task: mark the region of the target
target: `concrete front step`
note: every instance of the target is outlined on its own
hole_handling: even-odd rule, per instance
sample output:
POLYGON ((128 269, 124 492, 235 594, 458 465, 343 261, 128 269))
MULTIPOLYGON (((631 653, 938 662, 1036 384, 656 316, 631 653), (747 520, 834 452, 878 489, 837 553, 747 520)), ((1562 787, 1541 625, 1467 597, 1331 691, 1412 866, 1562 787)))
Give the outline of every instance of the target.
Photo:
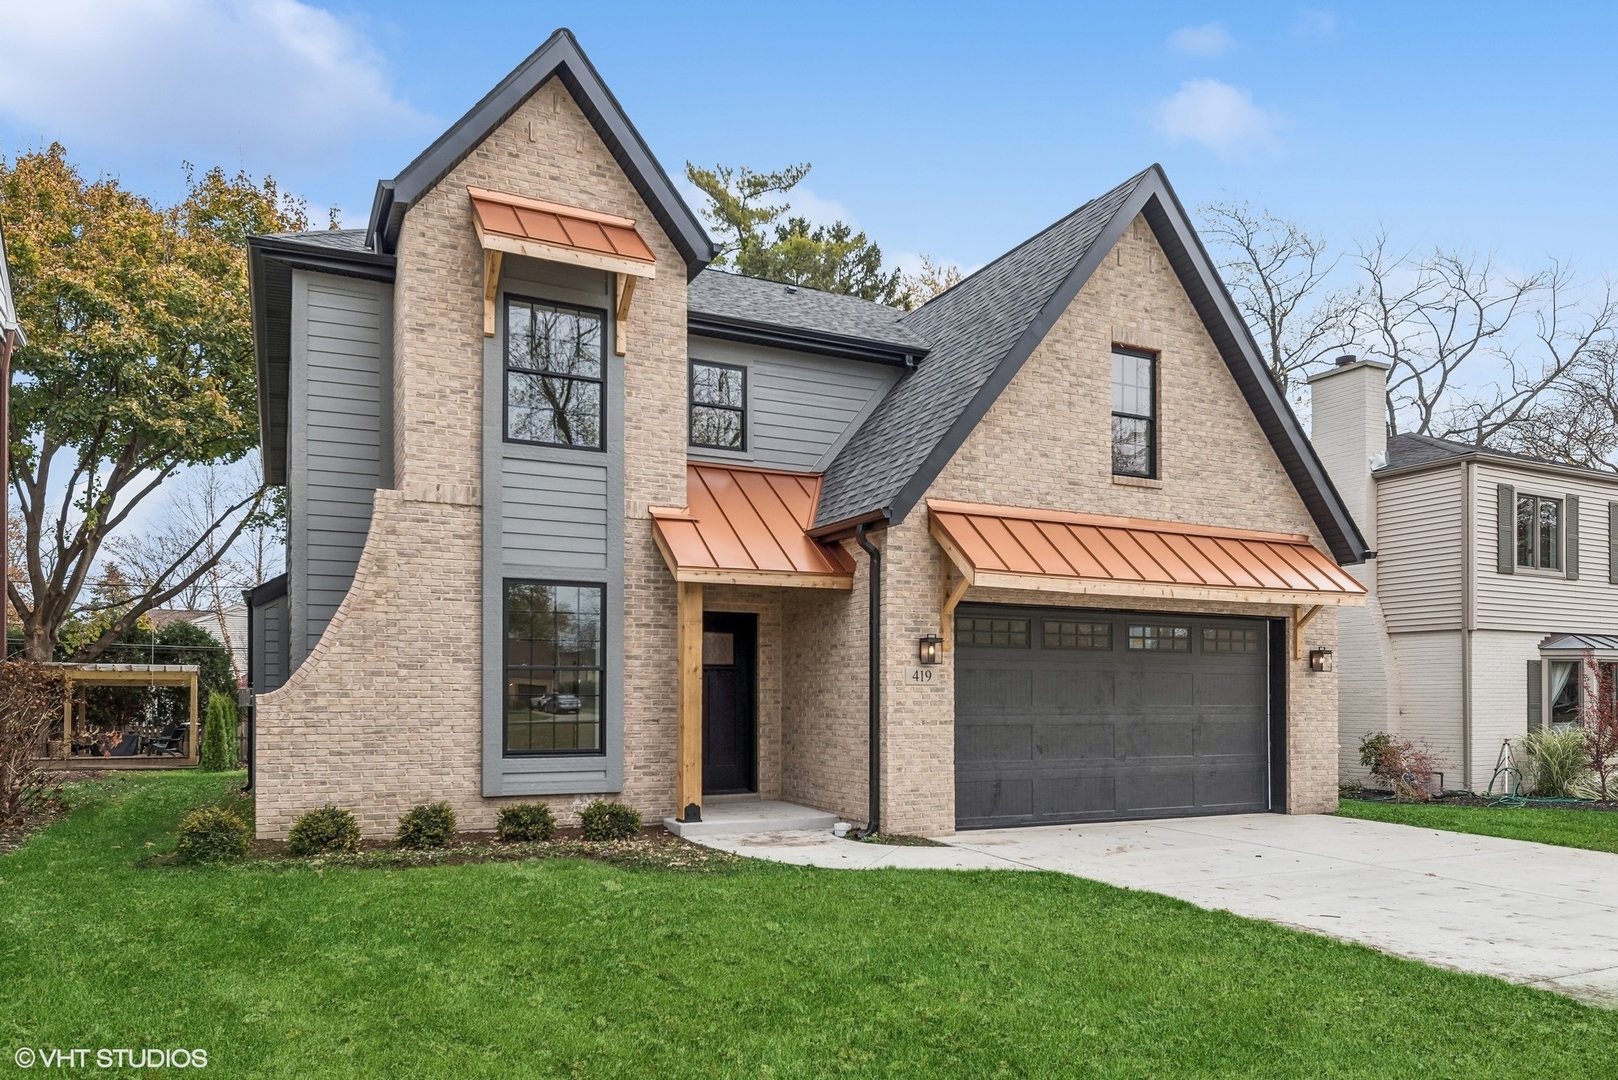
POLYGON ((838 820, 837 815, 789 803, 777 801, 748 800, 716 802, 703 807, 701 822, 680 822, 672 817, 664 818, 665 828, 674 835, 690 838, 790 831, 821 831, 829 833, 838 820))

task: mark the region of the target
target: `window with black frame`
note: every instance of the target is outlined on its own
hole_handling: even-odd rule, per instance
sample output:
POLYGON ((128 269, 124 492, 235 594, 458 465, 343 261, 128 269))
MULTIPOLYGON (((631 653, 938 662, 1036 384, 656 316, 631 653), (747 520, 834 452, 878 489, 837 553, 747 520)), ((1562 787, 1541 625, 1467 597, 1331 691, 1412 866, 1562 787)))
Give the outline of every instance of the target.
POLYGON ((604 639, 603 612, 603 586, 526 581, 505 582, 505 661, 504 750, 507 755, 602 753, 605 745, 602 693, 604 639))
POLYGON ((505 349, 505 438, 510 441, 594 449, 602 448, 605 359, 604 313, 588 309, 514 298, 507 301, 507 329, 505 349))
POLYGON ((1155 356, 1114 347, 1112 355, 1111 397, 1112 401, 1112 471, 1114 475, 1144 478, 1156 478, 1155 431, 1155 356))
POLYGON ((1518 495, 1517 500, 1516 530, 1517 566, 1553 570, 1561 567, 1561 501, 1530 495, 1518 495))
POLYGON ((746 436, 746 367, 693 360, 690 365, 689 440, 691 446, 744 451, 746 436))

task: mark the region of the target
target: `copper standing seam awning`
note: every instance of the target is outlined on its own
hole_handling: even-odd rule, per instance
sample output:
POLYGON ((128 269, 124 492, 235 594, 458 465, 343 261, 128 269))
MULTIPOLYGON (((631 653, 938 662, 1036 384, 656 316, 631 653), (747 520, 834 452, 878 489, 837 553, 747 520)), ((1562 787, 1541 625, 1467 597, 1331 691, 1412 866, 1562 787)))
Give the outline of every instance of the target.
POLYGON ((931 532, 963 577, 959 584, 945 589, 945 634, 950 636, 949 615, 968 586, 1042 591, 1122 599, 1145 598, 1288 605, 1299 608, 1294 624, 1294 653, 1300 649, 1298 632, 1323 605, 1364 605, 1365 588, 1302 535, 1199 526, 1170 522, 928 499, 931 532))
POLYGON ((685 508, 650 507, 657 543, 676 581, 845 589, 852 589, 854 564, 840 545, 816 542, 805 533, 812 523, 821 485, 821 476, 734 466, 689 464, 687 471, 687 504, 685 508))
POLYGON ((617 353, 623 356, 625 327, 636 280, 655 277, 656 256, 638 232, 634 220, 476 187, 468 187, 476 233, 485 251, 485 336, 492 336, 495 329, 494 303, 503 253, 508 253, 611 272, 617 276, 617 353))

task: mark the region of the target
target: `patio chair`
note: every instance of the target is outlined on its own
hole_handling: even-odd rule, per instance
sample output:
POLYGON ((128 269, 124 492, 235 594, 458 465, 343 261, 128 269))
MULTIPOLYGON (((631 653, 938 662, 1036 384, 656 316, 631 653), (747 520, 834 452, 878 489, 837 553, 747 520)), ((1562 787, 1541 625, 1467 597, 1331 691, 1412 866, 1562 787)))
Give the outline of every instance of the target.
POLYGON ((116 744, 112 744, 109 739, 108 756, 113 757, 125 757, 136 756, 140 751, 140 738, 134 731, 125 731, 116 744))
POLYGON ((153 756, 182 756, 186 753, 185 743, 186 725, 178 721, 170 721, 160 734, 148 740, 147 753, 153 756))

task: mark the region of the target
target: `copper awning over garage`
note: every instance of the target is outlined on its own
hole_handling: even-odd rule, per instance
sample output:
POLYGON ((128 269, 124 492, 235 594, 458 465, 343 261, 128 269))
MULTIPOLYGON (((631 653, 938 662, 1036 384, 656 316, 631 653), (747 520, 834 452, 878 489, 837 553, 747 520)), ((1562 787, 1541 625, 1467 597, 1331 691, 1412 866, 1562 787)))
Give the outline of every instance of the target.
POLYGON ((820 492, 821 476, 735 466, 689 464, 686 508, 650 507, 657 543, 677 581, 852 589, 854 562, 840 545, 819 542, 807 536, 820 492))
POLYGON ((1366 589, 1302 535, 1207 527, 1170 522, 935 500, 928 500, 931 531, 969 585, 1122 598, 1158 598, 1291 605, 1362 605, 1366 589))

